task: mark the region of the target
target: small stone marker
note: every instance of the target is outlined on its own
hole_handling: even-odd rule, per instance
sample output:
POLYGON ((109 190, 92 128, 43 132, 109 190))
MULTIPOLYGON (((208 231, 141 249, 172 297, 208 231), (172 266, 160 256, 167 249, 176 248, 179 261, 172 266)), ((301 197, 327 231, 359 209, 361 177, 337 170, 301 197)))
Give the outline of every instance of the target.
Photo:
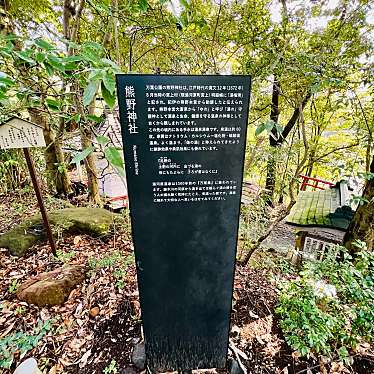
POLYGON ((33 147, 42 147, 46 145, 43 134, 43 128, 36 124, 17 117, 12 117, 7 121, 0 125, 0 149, 22 148, 24 153, 32 181, 34 189, 43 220, 49 242, 50 242, 52 252, 56 257, 56 248, 46 211, 43 201, 40 188, 35 171, 35 167, 28 148, 33 147))
POLYGON ((42 373, 39 369, 37 365, 37 361, 33 358, 28 358, 30 359, 27 359, 19 365, 16 369, 13 374, 40 374, 42 373))
POLYGON ((246 76, 183 76, 149 75, 117 75, 117 82, 131 216, 137 268, 147 364, 151 370, 158 372, 173 370, 183 371, 195 369, 222 368, 226 366, 236 248, 245 147, 250 85, 250 78, 246 76))

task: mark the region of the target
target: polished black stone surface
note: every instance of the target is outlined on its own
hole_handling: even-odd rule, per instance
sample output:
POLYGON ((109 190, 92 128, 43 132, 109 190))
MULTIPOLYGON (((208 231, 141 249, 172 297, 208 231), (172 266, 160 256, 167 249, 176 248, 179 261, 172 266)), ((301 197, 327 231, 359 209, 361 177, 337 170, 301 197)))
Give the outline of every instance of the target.
POLYGON ((154 370, 224 367, 226 363, 240 203, 250 85, 250 78, 246 76, 178 76, 156 75, 117 75, 117 81, 120 113, 136 261, 148 365, 154 370), (161 173, 165 171, 184 172, 179 174, 161 173), (135 93, 135 102, 131 101, 135 93))

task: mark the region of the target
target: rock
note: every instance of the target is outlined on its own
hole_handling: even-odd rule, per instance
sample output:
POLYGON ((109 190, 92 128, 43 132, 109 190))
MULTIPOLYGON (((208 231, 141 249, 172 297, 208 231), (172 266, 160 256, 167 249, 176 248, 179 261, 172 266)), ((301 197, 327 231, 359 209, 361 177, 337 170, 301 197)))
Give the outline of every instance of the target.
POLYGON ((67 299, 71 291, 84 280, 85 276, 87 270, 85 266, 79 265, 74 265, 70 266, 64 266, 49 272, 40 274, 23 283, 17 290, 17 296, 19 300, 42 307, 48 305, 62 305, 67 299))
POLYGON ((235 360, 231 358, 229 358, 228 361, 228 370, 230 374, 244 374, 244 373, 243 369, 239 366, 239 363, 235 360))
POLYGON ((38 369, 37 362, 34 358, 30 358, 26 360, 19 365, 14 372, 14 374, 41 374, 41 371, 38 369))
POLYGON ((137 370, 136 370, 132 367, 128 366, 130 367, 126 367, 120 370, 120 374, 137 374, 137 370))
MULTIPOLYGON (((123 220, 121 216, 100 208, 89 208, 80 207, 76 208, 69 208, 57 210, 48 214, 51 226, 54 232, 85 233, 95 236, 99 236, 107 234, 110 230, 114 221, 123 220)), ((37 214, 13 228, 13 229, 0 236, 0 247, 7 248, 12 255, 20 257, 24 255, 28 249, 40 240, 45 238, 45 233, 43 229, 43 222, 40 214, 37 214)))
POLYGON ((140 370, 144 370, 145 368, 146 361, 145 348, 144 342, 137 344, 134 347, 131 357, 132 363, 140 370))

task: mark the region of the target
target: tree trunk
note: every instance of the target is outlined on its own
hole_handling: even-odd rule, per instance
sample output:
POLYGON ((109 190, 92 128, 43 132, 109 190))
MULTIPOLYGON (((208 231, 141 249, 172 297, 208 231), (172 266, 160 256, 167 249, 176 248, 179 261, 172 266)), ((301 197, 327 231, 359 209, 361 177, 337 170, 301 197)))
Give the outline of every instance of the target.
MULTIPOLYGON (((96 158, 94 152, 91 152, 85 159, 85 166, 87 175, 89 194, 90 201, 96 204, 100 204, 101 200, 99 190, 99 186, 97 177, 96 158)), ((93 134, 90 128, 84 127, 82 125, 80 129, 81 133, 81 144, 83 150, 89 147, 93 147, 93 134)))
POLYGON ((70 179, 65 166, 64 154, 59 140, 55 138, 55 135, 47 120, 46 116, 39 111, 34 109, 30 109, 29 112, 32 122, 43 126, 43 133, 46 144, 46 147, 44 151, 46 164, 48 185, 50 191, 55 189, 58 194, 68 195, 71 191, 70 179))
MULTIPOLYGON (((274 126, 269 140, 270 146, 273 147, 273 151, 269 156, 267 167, 266 187, 269 191, 270 200, 272 203, 276 181, 277 161, 277 151, 282 145, 302 114, 305 107, 312 95, 310 91, 308 91, 302 102, 295 108, 291 117, 285 126, 281 134, 279 135, 277 130, 274 126)), ((274 77, 272 100, 270 119, 276 123, 278 122, 279 116, 279 93, 280 95, 279 83, 276 77, 274 77)))
MULTIPOLYGON (((277 149, 278 145, 279 145, 277 141, 278 137, 278 131, 274 126, 269 137, 269 143, 272 148, 267 164, 267 170, 266 183, 265 188, 268 190, 267 195, 269 196, 270 202, 272 202, 275 188, 276 177, 277 163, 277 149)), ((270 120, 274 122, 274 123, 278 123, 279 117, 279 96, 280 92, 278 78, 274 76, 271 107, 270 120)))
MULTIPOLYGON (((366 243, 368 251, 374 250, 374 178, 367 181, 363 194, 363 198, 367 201, 363 205, 359 205, 344 237, 343 243, 351 253, 357 252, 358 248, 354 244, 355 240, 360 240, 366 243)), ((373 157, 370 168, 370 172, 374 174, 374 157, 373 157)))

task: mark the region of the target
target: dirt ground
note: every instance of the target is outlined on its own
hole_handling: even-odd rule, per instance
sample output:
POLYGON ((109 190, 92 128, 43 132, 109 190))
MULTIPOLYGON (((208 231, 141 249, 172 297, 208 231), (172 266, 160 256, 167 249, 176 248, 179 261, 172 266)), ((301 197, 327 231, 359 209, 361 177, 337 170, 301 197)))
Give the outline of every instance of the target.
MULTIPOLYGON (((141 317, 135 267, 133 259, 133 246, 127 230, 117 231, 103 238, 92 238, 86 235, 68 235, 59 238, 57 243, 60 253, 60 260, 74 264, 82 264, 93 258, 101 265, 91 270, 85 282, 72 291, 67 302, 62 306, 40 308, 17 300, 14 290, 16 286, 33 275, 61 266, 61 262, 52 257, 47 243, 39 243, 28 256, 20 259, 10 257, 5 249, 0 249, 0 340, 19 332, 31 335, 39 322, 50 322, 51 328, 35 347, 22 357, 16 352, 11 370, 0 369, 0 373, 11 373, 18 364, 27 357, 35 357, 42 372, 51 374, 64 373, 82 373, 86 374, 111 373, 108 368, 113 359, 118 373, 134 374, 140 372, 131 361, 131 353, 135 345, 141 341, 141 317), (127 268, 118 275, 118 259, 126 259, 127 268)), ((318 361, 300 359, 287 345, 278 326, 278 319, 274 311, 278 296, 272 265, 277 259, 278 253, 260 251, 255 257, 256 267, 237 267, 234 286, 233 305, 229 356, 238 358, 249 373, 290 373, 304 374, 323 373, 374 373, 374 359, 357 357, 352 368, 347 369, 328 366, 322 368, 318 361)), ((0 234, 22 219, 34 213, 38 209, 32 193, 20 196, 0 196, 0 209, 1 215, 0 234)), ((291 244, 291 233, 282 224, 272 235, 267 244, 267 248, 291 244)), ((48 210, 61 207, 65 204, 56 199, 47 199, 48 210)))

